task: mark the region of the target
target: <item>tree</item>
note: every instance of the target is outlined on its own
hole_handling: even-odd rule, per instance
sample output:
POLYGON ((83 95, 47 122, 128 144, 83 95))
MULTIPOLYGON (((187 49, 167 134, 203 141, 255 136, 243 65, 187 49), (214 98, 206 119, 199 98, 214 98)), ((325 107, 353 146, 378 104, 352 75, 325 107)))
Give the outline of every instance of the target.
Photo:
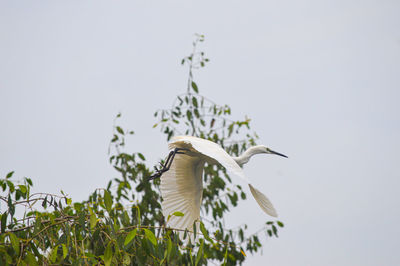
MULTIPOLYGON (((32 180, 25 177, 21 183, 12 182, 13 171, 9 173, 4 179, 0 179, 0 186, 3 192, 0 199, 7 208, 1 213, 0 264, 16 264, 27 265, 50 264, 80 265, 84 264, 113 265, 121 264, 144 265, 201 265, 214 262, 232 265, 241 263, 246 259, 246 252, 254 253, 260 250, 261 244, 257 233, 249 235, 246 225, 231 229, 225 228, 222 219, 227 212, 247 197, 241 186, 232 184, 231 179, 222 167, 215 165, 206 165, 204 173, 204 187, 202 209, 204 218, 200 225, 200 233, 194 226, 192 232, 196 237, 194 243, 185 244, 176 233, 178 229, 166 227, 165 220, 170 217, 163 217, 160 204, 161 200, 159 188, 160 180, 148 181, 153 172, 146 164, 145 156, 139 152, 130 153, 125 151, 125 143, 135 132, 119 127, 118 122, 122 114, 118 114, 114 123, 114 133, 110 143, 110 162, 121 177, 109 181, 105 189, 96 189, 85 202, 74 202, 61 191, 61 195, 42 193, 31 194, 32 180), (16 217, 16 208, 25 207, 22 217, 16 217), (36 207, 41 202, 42 211, 36 207)), ((189 65, 188 85, 185 93, 177 96, 170 109, 162 109, 155 112, 156 123, 154 127, 158 127, 168 140, 173 136, 179 134, 193 135, 214 141, 223 147, 232 155, 236 156, 248 147, 256 144, 257 135, 250 131, 250 119, 238 120, 231 120, 231 108, 226 105, 219 105, 201 95, 193 76, 194 70, 204 67, 209 61, 202 52, 197 52, 197 48, 204 39, 203 35, 197 35, 193 45, 193 52, 182 60, 182 65, 189 65)), ((269 237, 277 236, 278 227, 284 227, 281 221, 267 221, 265 227, 260 230, 268 233, 269 237)), ((173 215, 180 216, 185 214, 177 212, 173 215)))

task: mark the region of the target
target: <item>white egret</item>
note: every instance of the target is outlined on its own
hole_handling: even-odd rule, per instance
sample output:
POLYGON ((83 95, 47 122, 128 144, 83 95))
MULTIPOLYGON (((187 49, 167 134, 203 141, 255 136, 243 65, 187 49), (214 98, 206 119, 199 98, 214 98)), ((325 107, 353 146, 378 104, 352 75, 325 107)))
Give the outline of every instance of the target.
POLYGON ((266 196, 250 184, 248 179, 241 168, 242 165, 248 162, 253 155, 262 153, 278 155, 288 157, 261 145, 251 147, 238 157, 232 157, 222 148, 216 143, 203 139, 191 136, 177 136, 172 139, 168 146, 171 151, 162 169, 157 171, 150 179, 161 177, 161 193, 163 200, 161 204, 164 217, 170 217, 167 223, 170 227, 183 230, 186 229, 191 230, 194 222, 200 219, 200 211, 203 187, 202 175, 205 162, 212 164, 221 164, 230 173, 240 177, 248 183, 251 192, 256 201, 264 212, 271 216, 276 217, 277 213, 272 204, 266 196), (183 217, 173 216, 174 212, 181 212, 185 215, 183 217))

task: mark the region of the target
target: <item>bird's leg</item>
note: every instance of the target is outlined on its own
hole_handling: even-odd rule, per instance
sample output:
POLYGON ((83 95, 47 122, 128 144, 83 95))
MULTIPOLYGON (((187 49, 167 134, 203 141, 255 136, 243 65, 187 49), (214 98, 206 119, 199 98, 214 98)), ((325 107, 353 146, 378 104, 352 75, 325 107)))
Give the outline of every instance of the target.
POLYGON ((169 170, 171 165, 172 165, 173 160, 176 154, 186 154, 182 151, 189 151, 189 149, 183 148, 176 148, 172 151, 171 151, 169 156, 168 156, 167 160, 164 165, 164 168, 160 171, 165 172, 169 170), (171 154, 172 152, 172 156, 171 154))
POLYGON ((156 167, 156 173, 150 177, 149 178, 148 180, 153 180, 153 179, 161 177, 162 174, 170 169, 170 167, 176 154, 186 154, 182 151, 189 151, 189 149, 183 148, 175 148, 174 150, 170 152, 164 164, 160 163, 162 167, 159 171, 156 167))
POLYGON ((165 164, 162 164, 160 161, 160 165, 163 167, 160 169, 159 169, 156 167, 155 166, 156 173, 149 178, 148 180, 153 180, 151 179, 159 178, 165 170, 167 167, 168 163, 174 155, 174 151, 171 151, 168 156, 166 161, 165 164))

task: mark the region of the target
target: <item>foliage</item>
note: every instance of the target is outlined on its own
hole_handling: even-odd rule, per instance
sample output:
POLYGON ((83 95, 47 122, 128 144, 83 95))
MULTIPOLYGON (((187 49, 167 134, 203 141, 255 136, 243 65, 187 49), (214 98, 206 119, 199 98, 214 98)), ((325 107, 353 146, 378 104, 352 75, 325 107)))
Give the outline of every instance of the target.
MULTIPOLYGON (((266 231, 269 237, 277 236, 278 227, 284 227, 281 221, 268 221, 263 229, 254 234, 248 234, 246 225, 233 229, 226 229, 222 221, 225 214, 241 200, 246 199, 246 194, 240 185, 233 185, 230 178, 222 167, 208 165, 205 169, 202 213, 204 218, 200 225, 200 232, 193 232, 197 237, 194 243, 184 244, 176 233, 177 229, 166 227, 160 204, 159 178, 149 183, 148 178, 154 172, 147 167, 145 156, 141 153, 126 153, 124 149, 127 137, 135 133, 114 124, 114 132, 110 145, 110 162, 121 176, 110 181, 105 189, 96 189, 85 202, 74 202, 62 192, 61 196, 44 193, 31 193, 32 179, 24 178, 22 183, 12 182, 13 171, 0 181, 2 206, 1 220, 0 249, 0 265, 10 264, 27 265, 50 264, 83 265, 95 264, 104 265, 200 265, 212 262, 232 265, 241 263, 246 258, 245 251, 251 253, 259 251, 261 246, 258 233, 266 231), (23 213, 18 219, 16 213, 23 213)), ((231 109, 226 105, 220 106, 200 94, 198 87, 193 78, 193 71, 206 65, 209 61, 202 52, 197 52, 196 48, 205 38, 199 34, 193 44, 193 52, 181 62, 189 66, 188 84, 186 93, 177 96, 171 109, 158 110, 155 114, 157 121, 154 127, 159 127, 168 140, 173 136, 179 134, 188 134, 208 139, 218 143, 232 155, 236 156, 248 147, 256 143, 257 135, 250 132, 250 119, 235 121, 230 119, 231 109)), ((182 212, 173 214, 182 217, 182 212)), ((121 117, 118 113, 116 120, 121 117)))

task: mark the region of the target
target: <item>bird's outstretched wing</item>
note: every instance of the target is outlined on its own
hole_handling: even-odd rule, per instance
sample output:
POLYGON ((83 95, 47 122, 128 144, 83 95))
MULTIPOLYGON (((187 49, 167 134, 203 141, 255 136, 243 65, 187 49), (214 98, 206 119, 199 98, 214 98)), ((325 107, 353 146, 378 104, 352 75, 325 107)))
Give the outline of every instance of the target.
POLYGON ((192 146, 196 151, 206 156, 215 160, 220 164, 227 169, 227 171, 235 175, 240 177, 249 183, 248 179, 245 175, 242 169, 232 158, 226 151, 217 144, 211 141, 200 138, 189 136, 177 136, 173 137, 172 141, 169 146, 171 148, 181 147, 182 143, 188 144, 192 146))
MULTIPOLYGON (((203 189, 202 174, 204 165, 204 161, 199 158, 189 156, 182 154, 177 154, 172 163, 169 170, 162 175, 160 189, 163 200, 161 204, 164 217, 168 219, 167 224, 169 227, 183 230, 187 229, 191 231, 193 230, 193 224, 195 221, 200 219, 200 209, 203 189), (172 215, 176 212, 180 212, 184 214, 184 217, 172 215)), ((184 232, 182 231, 179 233, 182 238, 184 232)))
POLYGON ((255 188, 251 185, 249 179, 245 175, 242 169, 232 158, 228 153, 217 144, 213 142, 203 139, 195 137, 187 136, 178 136, 173 138, 169 146, 171 148, 179 147, 183 143, 191 145, 195 150, 202 154, 215 160, 228 170, 227 171, 245 180, 248 184, 251 192, 256 201, 264 212, 271 216, 276 217, 277 213, 272 204, 266 196, 261 192, 255 188))

